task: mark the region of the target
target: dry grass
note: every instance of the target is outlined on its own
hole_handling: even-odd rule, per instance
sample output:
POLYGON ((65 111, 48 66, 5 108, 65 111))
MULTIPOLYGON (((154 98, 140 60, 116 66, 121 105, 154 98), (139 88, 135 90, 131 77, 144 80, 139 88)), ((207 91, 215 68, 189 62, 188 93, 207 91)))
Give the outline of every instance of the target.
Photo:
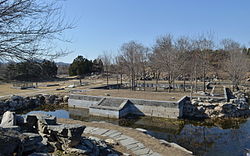
POLYGON ((187 92, 169 92, 171 93, 165 92, 159 92, 141 91, 134 91, 122 89, 118 90, 118 89, 111 90, 94 89, 90 90, 89 90, 81 94, 87 95, 100 96, 106 96, 108 93, 111 97, 115 97, 132 98, 142 99, 153 100, 171 101, 176 101, 183 97, 184 96, 190 94, 187 92))
POLYGON ((5 84, 1 84, 0 87, 0 96, 3 96, 12 94, 16 94, 23 93, 31 92, 34 90, 24 90, 12 88, 12 84, 7 83, 5 84))
MULTIPOLYGON (((17 95, 23 96, 37 94, 43 93, 48 94, 68 94, 71 89, 76 90, 80 89, 89 91, 82 93, 82 94, 98 96, 105 96, 106 94, 110 94, 110 96, 116 97, 133 98, 144 99, 153 100, 172 101, 176 101, 180 99, 182 97, 186 95, 189 95, 191 93, 179 91, 173 92, 168 93, 167 91, 163 92, 156 92, 153 90, 147 89, 147 91, 132 91, 128 89, 126 91, 125 89, 119 90, 115 89, 113 90, 91 89, 90 88, 106 85, 106 80, 104 79, 83 79, 82 82, 88 82, 88 85, 75 88, 68 88, 66 87, 75 83, 79 83, 79 80, 62 81, 44 82, 39 82, 38 84, 38 88, 32 89, 26 89, 24 90, 13 88, 11 83, 0 84, 0 96, 4 96, 17 95), (47 87, 45 86, 49 84, 59 84, 59 86, 55 86, 47 87), (56 88, 65 88, 65 90, 61 90, 57 91, 56 88)), ((110 79, 109 84, 116 84, 116 80, 114 80, 110 79)), ((151 83, 154 81, 150 81, 151 83)))

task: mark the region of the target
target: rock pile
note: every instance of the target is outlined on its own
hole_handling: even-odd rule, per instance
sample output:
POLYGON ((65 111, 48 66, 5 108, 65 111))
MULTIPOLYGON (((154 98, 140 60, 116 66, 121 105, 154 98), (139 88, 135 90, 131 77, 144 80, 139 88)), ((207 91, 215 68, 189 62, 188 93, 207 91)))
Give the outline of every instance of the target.
POLYGON ((8 111, 4 113, 3 118, 0 125, 0 154, 5 156, 16 154, 17 156, 26 155, 39 155, 36 153, 40 153, 40 155, 48 155, 53 152, 60 151, 66 154, 81 155, 91 155, 95 156, 110 155, 118 155, 118 153, 112 149, 112 146, 101 140, 97 140, 93 138, 81 137, 86 126, 75 124, 60 124, 56 122, 56 117, 48 115, 42 114, 29 114, 25 116, 21 116, 17 115, 13 112, 8 111))
POLYGON ((198 118, 212 118, 233 117, 237 117, 248 116, 250 113, 249 105, 248 102, 248 98, 244 92, 235 92, 234 95, 235 98, 230 100, 229 102, 224 102, 219 99, 213 98, 201 98, 193 99, 189 102, 188 102, 184 105, 183 112, 185 117, 198 118))
POLYGON ((31 97, 26 97, 16 96, 14 95, 8 99, 0 101, 0 115, 7 111, 13 111, 29 109, 38 107, 39 106, 47 104, 64 104, 68 102, 68 96, 56 95, 38 95, 31 97))

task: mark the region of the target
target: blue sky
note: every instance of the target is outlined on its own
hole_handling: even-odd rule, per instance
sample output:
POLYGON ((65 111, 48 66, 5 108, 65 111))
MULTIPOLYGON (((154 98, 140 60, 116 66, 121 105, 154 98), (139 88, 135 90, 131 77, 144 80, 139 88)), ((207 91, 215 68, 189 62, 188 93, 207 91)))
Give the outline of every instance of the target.
POLYGON ((90 59, 94 59, 103 53, 103 51, 109 51, 115 54, 123 43, 133 40, 137 41, 145 45, 150 47, 153 45, 156 38, 169 33, 176 37, 184 35, 192 37, 208 32, 213 32, 216 41, 225 38, 231 38, 249 47, 250 37, 250 0, 68 0, 63 3, 63 11, 65 15, 65 19, 71 21, 75 21, 76 29, 65 31, 64 36, 72 41, 70 44, 58 43, 58 48, 66 48, 74 52, 65 57, 60 58, 56 61, 61 61, 71 63, 76 56, 81 55, 90 59))

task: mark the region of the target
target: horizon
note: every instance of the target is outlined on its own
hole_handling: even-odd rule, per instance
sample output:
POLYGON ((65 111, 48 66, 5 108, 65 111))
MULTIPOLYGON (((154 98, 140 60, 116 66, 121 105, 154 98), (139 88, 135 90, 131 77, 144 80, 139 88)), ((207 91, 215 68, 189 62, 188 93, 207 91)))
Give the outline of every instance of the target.
POLYGON ((250 27, 250 22, 245 18, 250 14, 250 10, 248 8, 250 1, 244 0, 240 2, 235 0, 209 1, 196 1, 198 0, 184 1, 179 0, 177 1, 170 0, 166 1, 160 0, 156 1, 148 0, 144 1, 140 0, 136 1, 129 0, 125 1, 120 1, 110 0, 106 1, 88 0, 75 0, 62 2, 65 19, 75 22, 76 29, 68 30, 62 35, 66 38, 71 40, 71 43, 57 43, 57 49, 65 48, 73 52, 66 56, 55 60, 57 62, 71 63, 79 54, 91 60, 96 58, 105 51, 113 52, 111 54, 116 54, 123 43, 133 40, 143 44, 148 47, 152 47, 156 39, 161 36, 167 34, 171 34, 176 38, 182 36, 196 37, 197 35, 212 32, 216 43, 225 38, 230 38, 241 43, 247 47, 249 47, 250 40, 248 36, 250 36, 250 32, 246 30, 250 27))

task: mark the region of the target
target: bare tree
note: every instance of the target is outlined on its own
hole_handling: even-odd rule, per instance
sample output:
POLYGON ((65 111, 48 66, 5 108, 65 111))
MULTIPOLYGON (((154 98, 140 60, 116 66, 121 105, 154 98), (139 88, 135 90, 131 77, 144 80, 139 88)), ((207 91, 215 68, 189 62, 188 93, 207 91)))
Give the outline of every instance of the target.
POLYGON ((163 72, 167 73, 168 80, 169 86, 168 85, 169 91, 170 93, 172 87, 173 88, 174 88, 173 84, 174 86, 175 81, 181 74, 180 70, 182 65, 181 65, 179 61, 178 61, 181 55, 178 50, 176 50, 173 40, 173 38, 171 35, 167 35, 158 39, 157 38, 156 44, 154 47, 154 51, 156 59, 154 60, 158 62, 157 64, 160 64, 163 72))
MULTIPOLYGON (((209 70, 210 66, 209 57, 209 53, 214 47, 213 36, 210 34, 206 35, 208 36, 204 35, 199 36, 197 40, 194 40, 193 45, 194 50, 196 55, 198 56, 195 58, 199 60, 194 61, 197 63, 196 66, 198 65, 201 73, 203 74, 200 74, 203 80, 203 90, 205 93, 206 89, 206 84, 205 86, 207 73, 209 70)), ((199 76, 197 73, 198 67, 196 67, 195 75, 196 77, 196 92, 197 90, 197 77, 199 76)))
POLYGON ((186 37, 187 36, 183 36, 179 38, 178 38, 175 44, 175 47, 179 54, 179 59, 177 60, 179 65, 179 67, 183 82, 183 91, 186 91, 186 80, 187 78, 190 74, 192 69, 190 68, 192 63, 190 60, 191 60, 191 57, 190 52, 192 48, 191 42, 190 38, 186 37))
POLYGON ((124 65, 127 69, 128 73, 129 71, 128 75, 130 75, 131 79, 131 89, 134 90, 135 90, 136 83, 136 79, 140 70, 140 58, 141 54, 142 54, 148 49, 141 44, 134 41, 129 41, 131 42, 125 43, 123 44, 121 48, 122 57, 124 64, 124 65))
POLYGON ((54 58, 66 53, 64 52, 55 52, 54 54, 48 46, 50 42, 55 39, 63 40, 61 35, 64 30, 73 28, 71 24, 65 24, 63 18, 60 13, 61 9, 60 5, 56 1, 50 2, 46 1, 41 2, 37 0, 0 0, 0 60, 20 60, 33 58, 50 57, 54 58))
POLYGON ((122 79, 123 81, 123 75, 125 72, 125 65, 124 67, 125 64, 123 60, 123 57, 120 55, 119 55, 115 57, 115 61, 117 68, 116 67, 117 70, 116 71, 119 76, 120 74, 120 85, 124 84, 123 83, 122 79))
POLYGON ((225 50, 228 51, 228 58, 226 62, 225 63, 225 70, 227 73, 231 81, 233 86, 233 90, 237 89, 241 82, 241 81, 245 79, 247 72, 250 69, 248 68, 249 64, 247 58, 243 52, 242 53, 242 49, 239 43, 229 39, 226 39, 222 41, 222 44, 225 50))
POLYGON ((149 61, 149 66, 151 70, 154 74, 154 78, 156 79, 156 83, 155 90, 157 93, 158 89, 158 84, 159 78, 163 69, 162 68, 160 61, 158 59, 158 55, 156 49, 154 49, 152 54, 151 52, 148 57, 149 61))
POLYGON ((141 52, 140 57, 140 63, 141 73, 143 74, 141 74, 143 78, 143 80, 144 84, 143 82, 144 91, 146 91, 146 76, 147 68, 149 67, 148 64, 148 60, 149 62, 148 57, 148 53, 149 49, 147 48, 145 48, 145 50, 141 52))
POLYGON ((104 67, 104 71, 106 75, 106 82, 108 88, 109 83, 109 79, 110 69, 112 62, 112 55, 110 53, 106 52, 105 51, 101 57, 100 55, 100 59, 102 60, 104 67))

